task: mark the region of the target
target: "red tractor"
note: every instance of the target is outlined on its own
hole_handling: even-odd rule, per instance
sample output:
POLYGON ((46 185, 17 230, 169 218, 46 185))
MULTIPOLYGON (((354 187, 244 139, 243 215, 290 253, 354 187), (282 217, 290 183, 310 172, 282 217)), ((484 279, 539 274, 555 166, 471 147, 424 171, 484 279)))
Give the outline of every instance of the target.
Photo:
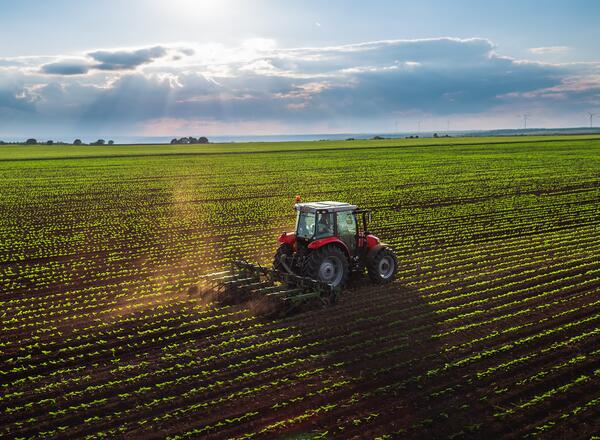
MULTIPOLYGON (((252 300, 254 310, 268 316, 282 316, 309 302, 320 302, 326 306, 335 304, 350 274, 360 273, 366 268, 373 283, 384 284, 393 281, 397 271, 397 260, 394 252, 368 231, 368 223, 371 219, 371 212, 347 203, 328 202, 295 203, 297 214, 295 233, 283 233, 278 239, 281 244, 275 255, 272 269, 242 260, 232 260, 232 269, 205 275, 200 285, 210 298, 225 304, 232 304, 252 300)), ((199 290, 197 285, 192 291, 199 290)))
POLYGON ((369 211, 347 203, 324 201, 325 202, 296 203, 294 208, 297 212, 296 229, 293 233, 284 233, 277 239, 281 244, 276 253, 273 264, 274 269, 279 272, 297 275, 326 283, 334 287, 343 287, 351 273, 361 272, 366 268, 371 281, 378 284, 390 283, 395 278, 397 267, 397 259, 393 250, 384 244, 375 236, 368 232, 368 224, 372 218, 369 211))

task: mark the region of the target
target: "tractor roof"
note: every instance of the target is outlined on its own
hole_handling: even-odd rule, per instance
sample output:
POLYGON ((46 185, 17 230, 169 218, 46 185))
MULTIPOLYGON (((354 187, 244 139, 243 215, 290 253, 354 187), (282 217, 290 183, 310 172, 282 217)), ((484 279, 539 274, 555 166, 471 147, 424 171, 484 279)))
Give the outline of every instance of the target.
POLYGON ((299 211, 306 212, 328 211, 329 212, 348 211, 352 211, 357 209, 357 205, 352 205, 347 203, 331 201, 324 201, 322 202, 299 203, 295 204, 295 209, 299 211))

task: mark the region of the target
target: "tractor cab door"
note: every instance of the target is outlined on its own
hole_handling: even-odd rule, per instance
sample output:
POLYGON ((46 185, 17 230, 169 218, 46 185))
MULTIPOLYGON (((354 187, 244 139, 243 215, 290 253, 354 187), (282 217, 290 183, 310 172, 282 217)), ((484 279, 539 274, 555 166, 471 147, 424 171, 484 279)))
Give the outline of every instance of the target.
POLYGON ((347 246, 352 256, 356 255, 358 234, 357 225, 357 220, 354 212, 351 211, 337 212, 337 235, 347 246))

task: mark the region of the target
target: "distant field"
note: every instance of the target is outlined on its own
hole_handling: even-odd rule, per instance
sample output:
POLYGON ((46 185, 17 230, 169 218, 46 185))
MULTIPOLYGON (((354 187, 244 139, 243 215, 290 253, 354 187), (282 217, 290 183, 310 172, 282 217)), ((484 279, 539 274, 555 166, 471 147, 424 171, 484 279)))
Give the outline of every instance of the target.
POLYGON ((0 146, 0 437, 60 437, 205 438, 394 438, 444 438, 526 436, 587 438, 600 431, 600 229, 600 140, 590 136, 480 138, 154 146, 0 146), (401 264, 396 283, 375 288, 365 280, 354 281, 334 308, 314 310, 276 321, 261 320, 243 307, 218 307, 186 293, 204 274, 226 267, 231 258, 242 256, 268 265, 280 231, 293 229, 292 200, 297 193, 305 200, 344 200, 374 210, 373 233, 396 249, 401 264))
POLYGON ((52 146, 36 145, 0 145, 0 160, 31 159, 43 159, 97 157, 143 156, 158 155, 188 155, 226 153, 263 152, 309 150, 375 148, 432 145, 463 145, 500 144, 512 142, 535 142, 571 140, 578 141, 600 139, 600 135, 562 135, 560 136, 523 136, 489 137, 435 138, 336 141, 269 142, 235 143, 228 143, 201 145, 135 145, 89 146, 57 145, 52 146))

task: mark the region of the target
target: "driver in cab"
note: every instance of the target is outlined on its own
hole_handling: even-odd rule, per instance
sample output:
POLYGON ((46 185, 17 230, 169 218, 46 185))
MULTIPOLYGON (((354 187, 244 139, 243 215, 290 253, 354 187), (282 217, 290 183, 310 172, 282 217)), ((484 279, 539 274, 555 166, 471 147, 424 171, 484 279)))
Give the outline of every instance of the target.
POLYGON ((330 215, 326 214, 325 215, 321 215, 317 226, 317 235, 320 236, 328 236, 333 234, 333 231, 332 226, 330 222, 330 215))

